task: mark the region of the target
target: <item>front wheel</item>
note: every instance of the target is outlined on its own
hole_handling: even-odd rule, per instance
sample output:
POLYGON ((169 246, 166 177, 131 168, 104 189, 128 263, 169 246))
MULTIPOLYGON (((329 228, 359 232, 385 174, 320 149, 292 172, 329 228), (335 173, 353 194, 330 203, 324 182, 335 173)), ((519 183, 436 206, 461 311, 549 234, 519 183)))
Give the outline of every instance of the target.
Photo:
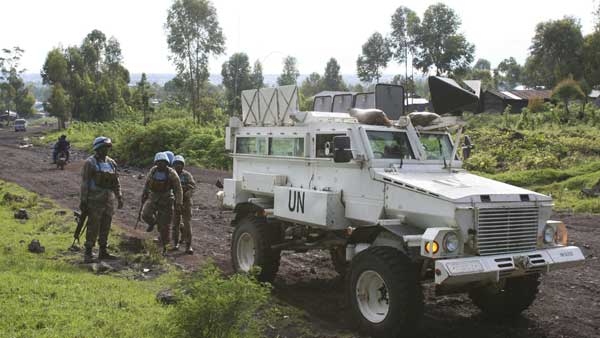
POLYGON ((272 282, 278 270, 280 262, 280 250, 275 250, 270 247, 277 242, 279 229, 268 225, 261 219, 250 215, 242 217, 238 222, 233 235, 231 249, 231 255, 233 267, 236 272, 247 273, 251 271, 252 267, 257 266, 261 269, 257 277, 261 281, 272 282))
POLYGON ((348 295, 350 299, 353 314, 363 332, 374 337, 390 337, 411 336, 417 328, 423 313, 423 298, 421 288, 414 265, 406 255, 392 247, 372 247, 360 253, 352 260, 348 276, 348 295))
POLYGON ((480 308, 483 313, 495 317, 513 317, 518 315, 532 304, 536 297, 538 291, 539 281, 539 274, 533 274, 520 277, 505 279, 496 284, 480 287, 469 291, 469 296, 475 305, 480 308))

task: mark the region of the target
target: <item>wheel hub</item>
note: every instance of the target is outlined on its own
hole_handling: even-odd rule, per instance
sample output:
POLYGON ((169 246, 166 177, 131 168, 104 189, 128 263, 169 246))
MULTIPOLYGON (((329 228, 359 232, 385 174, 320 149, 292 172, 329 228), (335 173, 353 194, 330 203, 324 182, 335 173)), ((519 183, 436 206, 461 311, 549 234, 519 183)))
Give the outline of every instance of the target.
POLYGON ((244 232, 246 233, 241 234, 238 241, 236 253, 238 265, 240 270, 244 272, 249 272, 254 264, 255 258, 255 245, 253 237, 250 233, 244 232))
POLYGON ((386 319, 389 309, 389 298, 386 284, 382 277, 375 271, 368 270, 362 272, 357 280, 356 289, 356 298, 359 309, 364 318, 373 323, 379 323, 386 319))

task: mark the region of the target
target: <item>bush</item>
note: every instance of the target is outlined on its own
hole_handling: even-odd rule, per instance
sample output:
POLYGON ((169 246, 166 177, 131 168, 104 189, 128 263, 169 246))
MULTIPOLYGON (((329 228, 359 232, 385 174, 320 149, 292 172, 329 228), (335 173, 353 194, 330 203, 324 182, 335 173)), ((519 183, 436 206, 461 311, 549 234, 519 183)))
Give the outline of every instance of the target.
POLYGON ((488 154, 482 153, 476 153, 468 159, 465 163, 465 169, 472 170, 487 173, 496 173, 496 168, 498 164, 494 156, 488 154))
POLYGON ((267 304, 271 288, 266 284, 260 284, 254 278, 244 275, 237 274, 227 279, 223 278, 220 271, 213 265, 208 265, 182 284, 182 293, 172 316, 171 329, 175 337, 211 338, 256 337, 260 336, 258 327, 251 325, 257 321, 252 320, 259 308, 267 304))
POLYGON ((546 107, 545 107, 543 98, 538 97, 534 97, 528 101, 528 105, 527 107, 531 112, 535 113, 539 113, 544 111, 546 107))

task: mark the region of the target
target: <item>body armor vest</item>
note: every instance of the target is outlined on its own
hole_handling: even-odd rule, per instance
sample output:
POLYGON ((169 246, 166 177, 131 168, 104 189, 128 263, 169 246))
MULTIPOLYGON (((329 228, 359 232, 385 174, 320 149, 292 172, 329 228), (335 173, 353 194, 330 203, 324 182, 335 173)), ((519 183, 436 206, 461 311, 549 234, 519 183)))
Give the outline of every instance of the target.
POLYGON ((150 185, 150 190, 153 192, 163 193, 168 191, 170 187, 168 175, 168 172, 163 172, 156 170, 155 170, 152 176, 152 179, 150 185))

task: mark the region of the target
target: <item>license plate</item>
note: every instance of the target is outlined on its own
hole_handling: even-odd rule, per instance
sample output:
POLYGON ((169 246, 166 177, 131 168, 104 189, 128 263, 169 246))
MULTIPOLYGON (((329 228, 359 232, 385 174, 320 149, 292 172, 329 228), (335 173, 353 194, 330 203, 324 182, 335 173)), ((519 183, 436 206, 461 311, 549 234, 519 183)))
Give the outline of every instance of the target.
POLYGON ((446 266, 450 274, 455 275, 470 273, 475 273, 484 271, 482 264, 478 261, 467 261, 465 262, 453 262, 446 264, 446 266))

